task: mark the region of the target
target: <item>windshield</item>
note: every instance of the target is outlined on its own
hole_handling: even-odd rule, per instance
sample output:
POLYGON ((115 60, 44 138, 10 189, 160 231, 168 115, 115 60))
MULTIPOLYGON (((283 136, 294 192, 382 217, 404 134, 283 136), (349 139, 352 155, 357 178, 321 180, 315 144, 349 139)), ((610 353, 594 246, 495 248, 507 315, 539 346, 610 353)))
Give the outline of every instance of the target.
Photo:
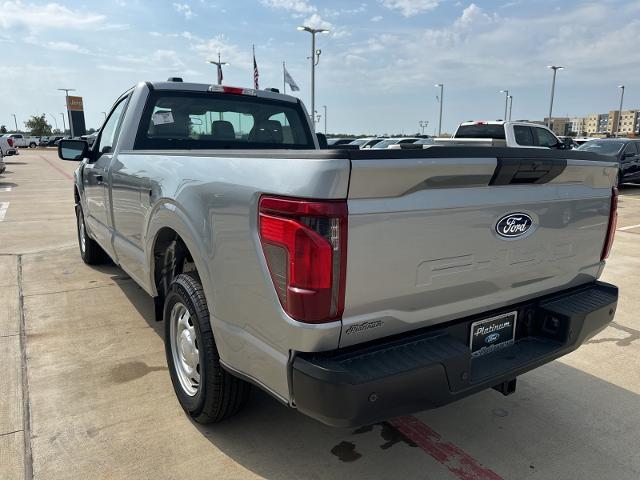
POLYGON ((614 156, 618 154, 623 147, 624 147, 625 143, 620 141, 611 141, 593 140, 585 143, 580 146, 577 150, 584 151, 588 151, 601 154, 614 156))
POLYGON ((372 149, 385 149, 389 146, 398 143, 399 139, 389 139, 381 141, 373 146, 372 149))
POLYGON ((315 149, 314 143, 302 110, 294 103, 258 98, 253 96, 225 94, 206 92, 180 92, 156 91, 151 94, 142 117, 135 144, 134 149, 315 149))
POLYGON ((368 142, 370 140, 368 139, 356 139, 349 143, 349 145, 354 145, 361 146, 368 142))
POLYGON ((468 125, 460 125, 453 138, 482 138, 505 139, 505 135, 504 126, 501 124, 472 124, 468 125))

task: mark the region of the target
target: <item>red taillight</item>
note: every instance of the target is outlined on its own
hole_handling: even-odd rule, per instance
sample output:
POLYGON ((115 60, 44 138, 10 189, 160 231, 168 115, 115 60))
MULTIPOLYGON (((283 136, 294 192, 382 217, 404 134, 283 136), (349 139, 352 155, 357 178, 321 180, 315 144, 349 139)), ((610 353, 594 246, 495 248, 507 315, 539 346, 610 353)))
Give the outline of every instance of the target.
POLYGON ((617 223, 618 188, 614 186, 612 189, 612 194, 611 199, 609 220, 607 232, 604 245, 601 256, 601 261, 606 260, 609 256, 612 246, 614 239, 617 223))
POLYGON ((340 318, 344 310, 345 281, 346 276, 347 222, 347 201, 312 201, 264 196, 259 201, 259 229, 261 242, 271 277, 281 304, 288 315, 297 320, 309 323, 322 323, 340 318))
POLYGON ((230 94, 243 95, 247 95, 256 96, 258 92, 254 89, 245 88, 219 85, 212 85, 208 88, 210 92, 218 92, 230 94))
POLYGON ((7 137, 7 140, 9 147, 13 147, 13 139, 9 137, 8 139, 7 137))

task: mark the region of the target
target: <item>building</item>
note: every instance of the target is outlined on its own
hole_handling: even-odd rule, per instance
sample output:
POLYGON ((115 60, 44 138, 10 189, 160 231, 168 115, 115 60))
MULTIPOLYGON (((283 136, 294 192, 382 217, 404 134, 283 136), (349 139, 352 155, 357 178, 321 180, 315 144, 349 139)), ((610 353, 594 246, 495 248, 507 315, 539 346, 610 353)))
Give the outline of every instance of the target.
POLYGON ((618 124, 619 115, 619 111, 617 110, 613 110, 609 112, 607 120, 606 132, 610 135, 614 135, 616 133, 616 129, 618 124))
POLYGON ((591 114, 593 115, 589 115, 583 119, 583 123, 585 134, 588 136, 592 135, 598 131, 598 119, 599 115, 595 114, 591 114))
POLYGON ((574 117, 570 119, 570 131, 573 135, 578 136, 583 136, 586 132, 585 127, 585 123, 586 117, 574 117))
POLYGON ((567 117, 553 117, 551 124, 551 129, 556 135, 560 136, 564 136, 569 134, 571 127, 570 119, 567 117))
POLYGON ((619 131, 616 124, 613 131, 617 131, 619 136, 628 136, 631 134, 639 134, 638 125, 639 110, 625 110, 621 112, 619 131))

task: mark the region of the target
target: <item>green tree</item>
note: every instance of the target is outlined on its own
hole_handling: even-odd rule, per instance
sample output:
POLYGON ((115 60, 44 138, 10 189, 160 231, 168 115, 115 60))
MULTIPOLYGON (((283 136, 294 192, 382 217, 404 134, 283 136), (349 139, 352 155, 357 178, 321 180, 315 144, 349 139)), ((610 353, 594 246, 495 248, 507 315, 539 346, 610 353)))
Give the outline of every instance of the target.
POLYGON ((26 122, 24 122, 26 127, 31 131, 31 135, 38 136, 46 136, 51 135, 52 129, 51 125, 48 124, 44 113, 39 116, 33 116, 26 122))
POLYGON ((5 125, 1 125, 0 128, 0 134, 5 134, 7 133, 7 129, 5 125))

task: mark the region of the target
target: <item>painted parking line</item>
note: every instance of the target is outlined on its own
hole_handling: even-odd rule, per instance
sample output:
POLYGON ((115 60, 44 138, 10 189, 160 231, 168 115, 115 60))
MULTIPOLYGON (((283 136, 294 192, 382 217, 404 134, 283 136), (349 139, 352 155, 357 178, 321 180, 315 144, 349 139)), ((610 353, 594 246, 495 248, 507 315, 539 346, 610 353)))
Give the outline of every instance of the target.
POLYGON ((635 224, 637 225, 633 225, 617 228, 618 231, 625 231, 633 229, 640 227, 640 224, 635 224))
POLYGON ((68 179, 73 180, 73 176, 69 174, 65 171, 52 162, 42 155, 37 155, 46 162, 52 167, 68 179))
POLYGON ((420 448, 444 466, 459 480, 504 480, 498 474, 483 466, 471 456, 455 445, 443 439, 440 435, 414 416, 402 416, 389 421, 392 426, 416 444, 420 448))
POLYGON ((10 204, 10 202, 0 202, 0 221, 1 223, 4 219, 7 211, 10 204))

